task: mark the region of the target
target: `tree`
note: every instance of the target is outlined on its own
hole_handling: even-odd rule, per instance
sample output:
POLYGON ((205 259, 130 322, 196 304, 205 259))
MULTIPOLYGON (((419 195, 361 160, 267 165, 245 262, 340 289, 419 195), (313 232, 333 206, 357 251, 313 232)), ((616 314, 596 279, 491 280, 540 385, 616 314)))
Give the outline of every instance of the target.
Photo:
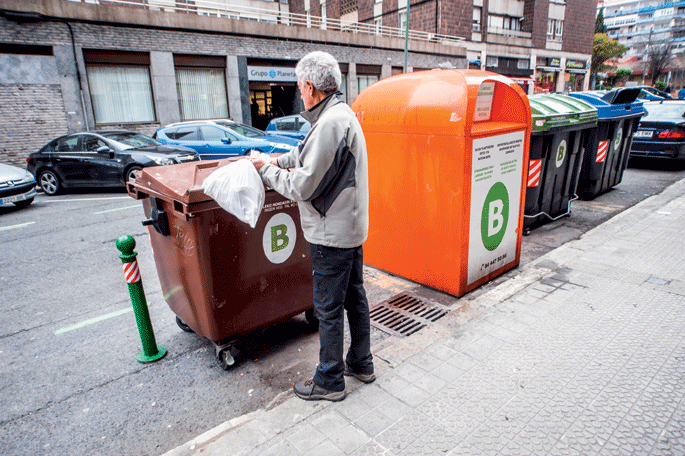
POLYGON ((659 78, 665 71, 672 59, 672 44, 667 42, 650 42, 646 51, 647 62, 646 63, 647 69, 651 77, 652 85, 654 85, 659 78))
POLYGON ((595 28, 595 34, 599 33, 604 34, 606 34, 608 30, 607 26, 604 23, 604 18, 603 9, 602 7, 596 17, 595 28))
POLYGON ((604 63, 611 58, 620 58, 627 52, 628 48, 614 40, 610 39, 606 34, 600 33, 594 34, 593 49, 591 64, 591 75, 592 79, 596 78, 597 73, 605 71, 612 66, 604 63))

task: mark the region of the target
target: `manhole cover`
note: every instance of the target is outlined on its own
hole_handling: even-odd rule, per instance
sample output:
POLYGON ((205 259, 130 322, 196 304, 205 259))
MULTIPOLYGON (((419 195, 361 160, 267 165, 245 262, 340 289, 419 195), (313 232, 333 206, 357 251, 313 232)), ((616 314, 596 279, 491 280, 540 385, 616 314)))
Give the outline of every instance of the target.
POLYGON ((448 313, 449 308, 425 300, 409 292, 403 292, 385 301, 379 303, 370 308, 370 314, 371 324, 375 327, 394 335, 401 337, 406 337, 418 331, 429 324, 438 320, 448 313))

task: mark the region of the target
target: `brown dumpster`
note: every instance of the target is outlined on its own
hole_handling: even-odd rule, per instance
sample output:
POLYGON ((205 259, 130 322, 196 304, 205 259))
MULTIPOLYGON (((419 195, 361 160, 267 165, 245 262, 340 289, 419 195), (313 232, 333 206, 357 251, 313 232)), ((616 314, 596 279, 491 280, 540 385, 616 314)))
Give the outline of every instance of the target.
POLYGON ((312 272, 308 246, 302 233, 297 204, 268 188, 263 209, 254 229, 227 212, 201 190, 202 183, 213 171, 235 160, 231 159, 199 162, 144 169, 139 173, 137 179, 127 184, 128 193, 136 199, 142 199, 153 252, 164 298, 177 317, 177 322, 184 330, 198 333, 214 343, 219 364, 226 369, 233 364, 236 351, 232 343, 240 336, 305 311, 308 319, 313 323, 312 272))

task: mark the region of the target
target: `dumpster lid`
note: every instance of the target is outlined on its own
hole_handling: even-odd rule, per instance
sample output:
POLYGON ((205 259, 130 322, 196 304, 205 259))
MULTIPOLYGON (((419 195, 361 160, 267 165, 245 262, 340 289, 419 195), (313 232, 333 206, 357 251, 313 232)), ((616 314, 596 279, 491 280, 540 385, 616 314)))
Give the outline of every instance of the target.
POLYGON ((549 131, 550 129, 580 125, 586 125, 591 126, 597 124, 598 113, 597 108, 584 101, 561 94, 536 94, 529 96, 532 115, 532 131, 549 131))
POLYGON ((640 92, 640 88, 618 88, 607 91, 595 91, 573 92, 569 93, 570 96, 587 102, 597 107, 599 120, 629 116, 630 117, 643 115, 643 101, 636 99, 640 92))
POLYGON ((134 182, 130 184, 137 190, 143 193, 152 194, 187 204, 214 201, 202 191, 202 185, 205 179, 214 171, 243 157, 231 157, 233 158, 207 161, 199 161, 173 165, 149 167, 143 168, 134 182))

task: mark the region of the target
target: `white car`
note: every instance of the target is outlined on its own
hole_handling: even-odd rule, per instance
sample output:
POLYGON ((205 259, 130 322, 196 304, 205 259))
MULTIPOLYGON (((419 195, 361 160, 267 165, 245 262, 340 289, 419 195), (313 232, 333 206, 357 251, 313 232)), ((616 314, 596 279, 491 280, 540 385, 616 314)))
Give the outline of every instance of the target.
POLYGON ((26 207, 32 203, 36 194, 36 181, 33 175, 27 170, 5 164, 0 163, 0 206, 9 206, 26 207))

